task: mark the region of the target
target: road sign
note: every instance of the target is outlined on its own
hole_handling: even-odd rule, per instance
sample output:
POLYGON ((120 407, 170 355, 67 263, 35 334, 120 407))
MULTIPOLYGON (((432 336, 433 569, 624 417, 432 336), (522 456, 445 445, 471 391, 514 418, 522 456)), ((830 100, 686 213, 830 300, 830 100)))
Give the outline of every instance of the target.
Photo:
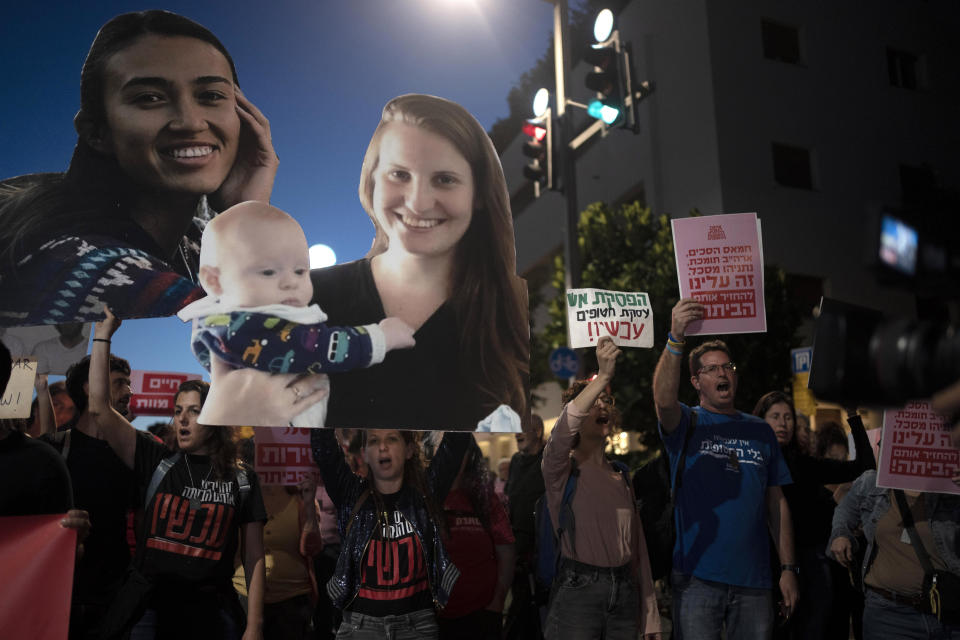
POLYGON ((560 347, 553 350, 549 357, 549 366, 554 375, 560 378, 569 378, 575 376, 579 369, 579 357, 574 350, 566 347, 560 347))

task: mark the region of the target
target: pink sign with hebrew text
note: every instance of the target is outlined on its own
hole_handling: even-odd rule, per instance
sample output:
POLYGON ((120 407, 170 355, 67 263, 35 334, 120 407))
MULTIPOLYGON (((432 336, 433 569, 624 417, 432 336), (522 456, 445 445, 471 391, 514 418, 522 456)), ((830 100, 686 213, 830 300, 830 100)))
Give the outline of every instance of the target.
POLYGON ((932 410, 930 402, 910 402, 902 409, 884 411, 883 430, 878 467, 877 485, 883 487, 942 493, 960 494, 960 488, 950 480, 960 466, 960 451, 951 446, 949 433, 945 430, 943 417, 932 410))
POLYGON ((319 470, 313 460, 310 442, 311 429, 288 427, 254 427, 255 455, 255 470, 262 486, 275 485, 296 486, 305 476, 312 476, 320 483, 319 470))
POLYGON ((681 298, 693 297, 705 305, 705 319, 689 324, 685 333, 691 335, 766 332, 763 280, 763 257, 759 220, 754 212, 673 219, 672 225, 676 262, 681 298))

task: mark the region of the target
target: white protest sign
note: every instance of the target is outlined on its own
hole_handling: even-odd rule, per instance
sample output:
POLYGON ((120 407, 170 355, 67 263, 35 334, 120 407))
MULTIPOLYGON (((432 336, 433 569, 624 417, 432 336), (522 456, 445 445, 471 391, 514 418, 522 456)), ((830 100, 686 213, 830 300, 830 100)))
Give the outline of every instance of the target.
POLYGON ((621 292, 590 288, 566 290, 569 347, 574 348, 594 347, 601 337, 610 336, 619 347, 653 348, 653 318, 648 296, 642 292, 621 292))
POLYGON ((35 380, 37 373, 37 359, 33 357, 13 358, 11 369, 11 376, 6 388, 0 398, 0 418, 29 418, 35 380))

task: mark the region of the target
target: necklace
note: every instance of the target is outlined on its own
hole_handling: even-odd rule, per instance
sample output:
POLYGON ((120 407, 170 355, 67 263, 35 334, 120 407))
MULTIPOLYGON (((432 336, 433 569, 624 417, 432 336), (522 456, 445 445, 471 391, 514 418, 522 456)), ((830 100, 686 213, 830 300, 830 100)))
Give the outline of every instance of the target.
MULTIPOLYGON (((184 459, 190 480, 190 487, 194 489, 196 493, 200 492, 202 487, 198 489, 195 485, 189 461, 189 454, 184 453, 184 459)), ((198 496, 194 495, 189 500, 190 509, 195 510, 200 508, 201 502, 198 496)), ((206 482, 209 478, 212 471, 212 465, 210 465, 206 476, 202 482, 206 482)))
POLYGON ((178 245, 179 253, 181 259, 183 263, 188 277, 192 282, 197 283, 190 265, 190 262, 188 258, 186 246, 186 239, 184 236, 178 245))

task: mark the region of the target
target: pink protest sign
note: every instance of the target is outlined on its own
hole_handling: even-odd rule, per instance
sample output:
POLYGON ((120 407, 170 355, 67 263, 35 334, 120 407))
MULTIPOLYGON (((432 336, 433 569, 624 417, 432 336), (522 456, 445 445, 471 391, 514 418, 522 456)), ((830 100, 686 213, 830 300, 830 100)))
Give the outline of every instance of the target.
POLYGON ((255 455, 255 470, 258 475, 261 485, 277 485, 296 486, 304 477, 313 476, 319 484, 319 470, 313 460, 310 443, 310 429, 289 427, 254 427, 255 455))
POLYGON ((960 451, 951 446, 949 434, 945 429, 943 418, 932 410, 929 402, 912 402, 902 409, 885 411, 877 480, 877 486, 931 492, 960 494, 960 488, 950 480, 960 466, 960 451))
POLYGON ((693 297, 705 305, 705 316, 703 320, 691 323, 684 332, 689 335, 766 332, 766 322, 763 289, 763 256, 759 221, 754 213, 742 213, 672 219, 672 225, 679 286, 682 298, 693 297))
POLYGON ((193 374, 170 372, 160 372, 133 370, 131 374, 131 392, 130 409, 134 415, 167 416, 171 418, 174 414, 175 395, 180 384, 191 379, 200 380, 201 376, 193 374))

